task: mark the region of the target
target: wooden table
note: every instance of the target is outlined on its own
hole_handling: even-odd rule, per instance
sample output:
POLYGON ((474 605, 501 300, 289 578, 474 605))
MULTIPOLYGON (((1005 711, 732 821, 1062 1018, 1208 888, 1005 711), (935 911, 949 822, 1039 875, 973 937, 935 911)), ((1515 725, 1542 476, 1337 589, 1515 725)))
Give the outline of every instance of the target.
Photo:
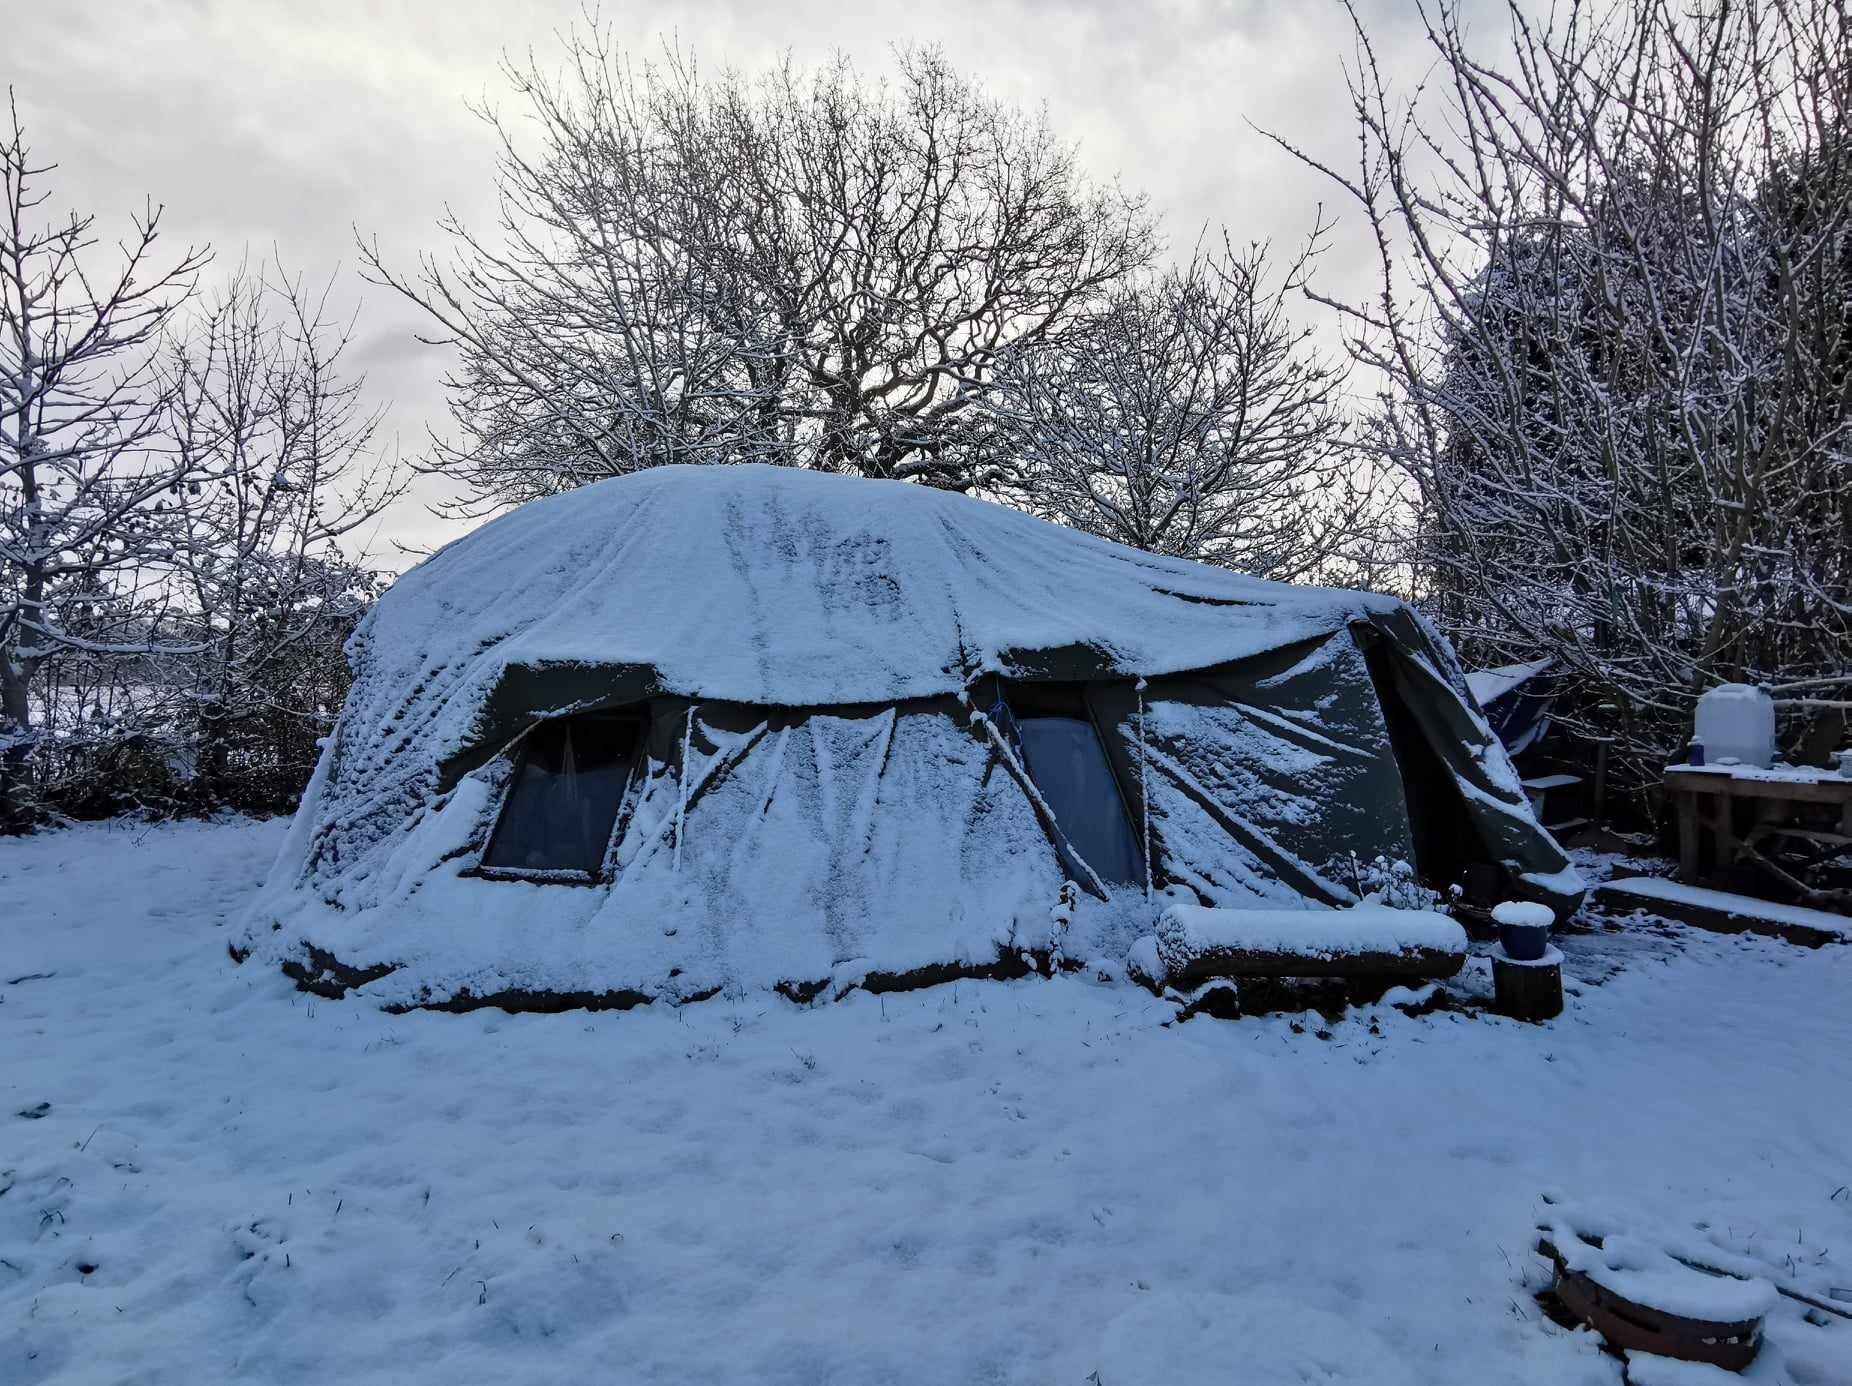
POLYGON ((1838 807, 1837 831, 1806 827, 1780 829, 1818 841, 1852 845, 1852 780, 1829 770, 1792 767, 1765 769, 1742 766, 1675 766, 1667 767, 1664 778, 1677 815, 1680 854, 1679 877, 1688 882, 1702 881, 1716 868, 1734 865, 1741 842, 1769 833, 1799 805, 1828 805, 1838 807), (1738 835, 1734 805, 1744 800, 1752 804, 1750 831, 1738 835))

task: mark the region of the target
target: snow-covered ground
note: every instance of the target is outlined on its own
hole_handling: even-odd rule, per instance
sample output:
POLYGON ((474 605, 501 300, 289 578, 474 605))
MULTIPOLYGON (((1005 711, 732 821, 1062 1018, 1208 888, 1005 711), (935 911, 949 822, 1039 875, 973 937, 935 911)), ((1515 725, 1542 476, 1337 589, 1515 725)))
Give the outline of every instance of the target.
MULTIPOLYGON (((1569 938, 1570 1010, 1551 1026, 1370 1007, 1326 1028, 1315 1015, 1164 1025, 1175 1009, 1136 990, 1079 979, 954 986, 804 1009, 770 997, 609 1014, 402 1016, 298 995, 279 974, 228 962, 225 926, 260 880, 282 824, 96 825, 0 845, 0 1382, 624 1382, 1475 1383, 1616 1383, 1621 1364, 1540 1316, 1534 1229, 1551 1190, 1640 1230, 1683 1229, 1814 1284, 1852 1285, 1852 954, 1697 934, 1669 925, 1569 938)), ((1750 1379, 1807 1386, 1852 1381, 1852 1320, 1813 1327, 1784 1299, 1750 1379)))

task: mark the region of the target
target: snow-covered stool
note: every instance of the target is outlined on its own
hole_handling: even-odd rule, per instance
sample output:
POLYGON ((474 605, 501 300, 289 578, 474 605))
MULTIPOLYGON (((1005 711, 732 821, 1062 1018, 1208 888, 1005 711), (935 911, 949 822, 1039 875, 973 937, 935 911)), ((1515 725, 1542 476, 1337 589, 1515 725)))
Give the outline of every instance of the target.
POLYGON ((1564 1008, 1561 967, 1564 955, 1552 945, 1546 947, 1541 957, 1536 959, 1515 959, 1506 955, 1502 946, 1492 954, 1496 1009, 1498 1013, 1521 1021, 1539 1022, 1559 1016, 1564 1008))
POLYGON ((1777 1291, 1767 1280, 1708 1273, 1673 1258, 1665 1249, 1639 1237, 1620 1235, 1594 1238, 1557 1224, 1537 1246, 1555 1264, 1555 1294, 1566 1310, 1595 1329, 1613 1349, 1707 1364, 1740 1372, 1753 1361, 1760 1347, 1762 1319, 1777 1301, 1777 1291))
POLYGON ((1555 915, 1549 907, 1530 901, 1507 901, 1496 905, 1491 914, 1499 929, 1500 947, 1492 954, 1497 1011, 1514 1018, 1529 1021, 1543 1021, 1559 1015, 1563 1008, 1561 973, 1562 955, 1549 942, 1555 915))

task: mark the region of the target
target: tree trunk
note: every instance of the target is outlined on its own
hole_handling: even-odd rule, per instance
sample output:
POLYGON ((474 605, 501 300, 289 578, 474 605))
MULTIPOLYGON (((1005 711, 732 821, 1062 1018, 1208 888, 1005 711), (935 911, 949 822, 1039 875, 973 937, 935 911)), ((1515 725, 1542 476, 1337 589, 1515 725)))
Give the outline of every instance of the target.
POLYGON ((32 816, 28 803, 31 712, 28 696, 28 671, 10 656, 0 653, 0 836, 21 834, 31 826, 32 816))

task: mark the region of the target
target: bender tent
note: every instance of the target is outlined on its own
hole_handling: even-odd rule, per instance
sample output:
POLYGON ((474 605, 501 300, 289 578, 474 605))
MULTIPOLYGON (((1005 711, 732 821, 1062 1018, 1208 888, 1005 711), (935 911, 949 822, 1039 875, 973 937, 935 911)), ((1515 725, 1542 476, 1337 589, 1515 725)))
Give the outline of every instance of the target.
POLYGON ((991 503, 921 487, 758 466, 654 469, 521 506, 446 547, 386 591, 349 643, 354 682, 245 939, 314 987, 360 989, 388 1006, 679 1000, 774 987, 792 996, 1123 957, 1165 904, 1338 908, 1367 891, 1376 859, 1407 862, 1439 888, 1489 864, 1505 893, 1572 910, 1582 884, 1533 818, 1506 755, 1475 708, 1451 650, 1422 617, 1391 597, 1275 584, 1124 548, 991 503))

